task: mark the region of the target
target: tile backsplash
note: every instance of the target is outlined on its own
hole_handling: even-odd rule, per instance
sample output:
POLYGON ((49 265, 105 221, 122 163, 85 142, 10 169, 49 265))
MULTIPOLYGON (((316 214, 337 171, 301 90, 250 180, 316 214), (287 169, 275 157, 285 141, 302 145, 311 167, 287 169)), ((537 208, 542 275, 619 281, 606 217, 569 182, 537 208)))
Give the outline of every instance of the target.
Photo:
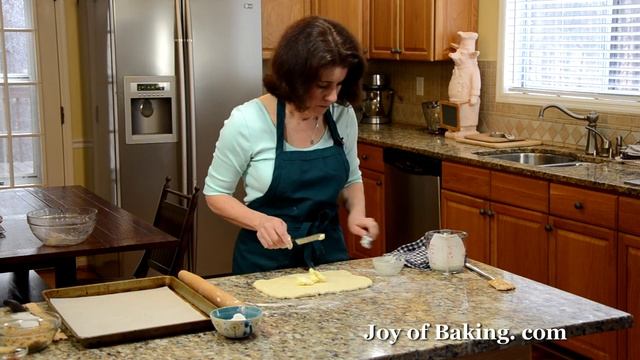
MULTIPOLYGON (((574 148, 584 148, 586 140, 585 122, 572 119, 555 110, 548 110, 543 120, 538 119, 539 106, 504 103, 497 103, 495 99, 496 61, 479 61, 482 83, 480 116, 478 130, 482 132, 497 131, 508 132, 520 137, 542 140, 545 144, 549 144, 574 148)), ((391 86, 396 94, 392 117, 392 122, 425 126, 421 106, 422 102, 429 100, 447 99, 449 82, 453 68, 453 62, 413 62, 381 61, 371 60, 369 64, 368 73, 383 73, 389 76, 391 86), (416 95, 416 77, 424 77, 424 96, 416 95)), ((617 136, 622 136, 625 144, 633 144, 640 141, 640 116, 636 114, 624 114, 600 113, 598 128, 604 136, 612 140, 617 136)), ((589 109, 572 109, 581 114, 588 112, 589 109)))

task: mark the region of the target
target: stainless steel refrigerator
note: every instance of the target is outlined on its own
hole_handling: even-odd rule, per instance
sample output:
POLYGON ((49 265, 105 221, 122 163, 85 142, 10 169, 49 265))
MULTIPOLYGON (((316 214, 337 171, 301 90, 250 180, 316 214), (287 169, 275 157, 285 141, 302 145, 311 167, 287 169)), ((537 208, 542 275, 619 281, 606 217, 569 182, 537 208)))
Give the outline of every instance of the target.
MULTIPOLYGON (((233 107, 260 95, 262 91, 261 22, 261 0, 88 0, 80 2, 85 114, 93 123, 93 152, 92 183, 88 184, 95 192, 148 221, 152 221, 165 176, 171 176, 174 188, 190 193, 195 185, 202 188, 220 130, 233 107)), ((212 214, 202 196, 199 200, 195 246, 193 252, 196 272, 203 276, 230 272, 233 246, 238 229, 212 214)), ((132 274, 140 255, 119 255, 119 275, 132 274)), ((96 264, 110 263, 113 259, 97 259, 96 264)))

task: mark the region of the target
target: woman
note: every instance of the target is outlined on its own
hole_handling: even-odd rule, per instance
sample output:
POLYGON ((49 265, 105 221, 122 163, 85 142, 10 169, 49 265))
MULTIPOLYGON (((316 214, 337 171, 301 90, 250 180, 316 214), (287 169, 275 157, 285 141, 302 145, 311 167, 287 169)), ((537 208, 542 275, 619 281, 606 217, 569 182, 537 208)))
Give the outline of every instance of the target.
POLYGON ((365 65, 358 43, 346 29, 336 22, 318 17, 307 17, 291 25, 282 36, 273 56, 270 75, 265 76, 264 85, 268 93, 235 108, 221 131, 204 188, 207 203, 212 211, 242 228, 236 242, 233 261, 233 272, 238 274, 292 267, 310 266, 349 259, 338 220, 338 196, 342 198, 349 213, 348 229, 357 236, 377 237, 378 226, 374 219, 366 217, 364 195, 356 151, 357 135, 357 122, 354 111, 348 104, 360 101, 360 83, 365 65), (327 239, 302 245, 293 244, 291 239, 324 232, 327 239), (246 194, 243 204, 232 196, 240 177, 244 183, 246 194))

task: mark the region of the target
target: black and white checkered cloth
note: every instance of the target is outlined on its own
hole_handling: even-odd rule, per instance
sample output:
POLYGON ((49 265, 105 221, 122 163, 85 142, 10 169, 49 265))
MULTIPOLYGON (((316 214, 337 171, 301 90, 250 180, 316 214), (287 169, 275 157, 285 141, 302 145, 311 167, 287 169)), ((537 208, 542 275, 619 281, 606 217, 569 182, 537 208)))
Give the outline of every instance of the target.
POLYGON ((416 241, 401 246, 389 254, 403 257, 407 266, 418 269, 426 270, 430 270, 427 254, 427 249, 432 236, 426 234, 416 241))

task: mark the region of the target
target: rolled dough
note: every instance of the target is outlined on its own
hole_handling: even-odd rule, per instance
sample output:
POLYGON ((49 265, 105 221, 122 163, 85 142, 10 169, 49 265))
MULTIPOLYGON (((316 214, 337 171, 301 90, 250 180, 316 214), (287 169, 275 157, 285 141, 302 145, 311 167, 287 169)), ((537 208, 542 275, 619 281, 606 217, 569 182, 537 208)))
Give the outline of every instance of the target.
POLYGON ((297 279, 302 276, 307 276, 306 273, 287 275, 267 280, 258 280, 253 283, 254 287, 267 295, 278 298, 293 298, 348 291, 366 288, 372 285, 372 280, 366 277, 355 275, 345 270, 331 270, 321 272, 327 279, 323 282, 317 282, 311 285, 299 285, 297 279))

